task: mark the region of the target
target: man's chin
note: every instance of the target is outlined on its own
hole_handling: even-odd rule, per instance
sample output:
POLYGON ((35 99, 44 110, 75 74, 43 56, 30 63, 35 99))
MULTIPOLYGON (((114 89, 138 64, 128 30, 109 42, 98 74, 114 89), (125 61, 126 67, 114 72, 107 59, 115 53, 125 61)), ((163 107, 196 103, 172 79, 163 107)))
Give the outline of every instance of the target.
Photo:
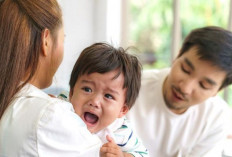
POLYGON ((167 107, 175 113, 180 114, 181 114, 185 112, 189 107, 190 106, 184 106, 178 105, 180 106, 176 105, 175 106, 173 105, 171 106, 167 107))
POLYGON ((179 108, 174 105, 175 104, 170 103, 166 103, 166 105, 169 109, 173 110, 177 110, 179 108))
POLYGON ((164 99, 166 106, 170 109, 174 109, 175 107, 172 103, 171 104, 169 100, 168 100, 166 95, 164 95, 164 99))
POLYGON ((167 107, 174 112, 180 114, 178 113, 182 113, 185 112, 188 108, 188 107, 181 104, 170 103, 167 101, 165 101, 167 107))

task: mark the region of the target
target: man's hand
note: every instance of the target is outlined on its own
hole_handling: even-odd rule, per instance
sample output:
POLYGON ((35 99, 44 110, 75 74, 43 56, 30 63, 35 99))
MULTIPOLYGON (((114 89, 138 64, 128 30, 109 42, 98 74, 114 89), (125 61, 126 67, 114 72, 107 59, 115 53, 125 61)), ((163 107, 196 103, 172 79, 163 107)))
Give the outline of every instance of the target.
POLYGON ((106 137, 106 138, 108 141, 108 143, 106 143, 101 147, 100 152, 100 156, 103 157, 134 157, 130 154, 122 152, 122 150, 120 148, 108 134, 106 137))

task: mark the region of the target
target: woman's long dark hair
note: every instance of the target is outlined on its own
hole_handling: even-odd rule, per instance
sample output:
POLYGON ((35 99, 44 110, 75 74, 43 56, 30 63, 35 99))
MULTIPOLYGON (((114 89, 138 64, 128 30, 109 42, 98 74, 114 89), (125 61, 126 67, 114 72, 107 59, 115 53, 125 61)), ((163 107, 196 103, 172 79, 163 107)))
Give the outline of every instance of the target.
POLYGON ((4 0, 0 2, 0 119, 4 112, 12 100, 13 96, 28 82, 29 82, 34 75, 37 68, 42 46, 42 40, 41 36, 45 28, 49 29, 51 31, 54 41, 56 38, 56 34, 57 30, 62 23, 62 14, 58 4, 56 0, 4 0))

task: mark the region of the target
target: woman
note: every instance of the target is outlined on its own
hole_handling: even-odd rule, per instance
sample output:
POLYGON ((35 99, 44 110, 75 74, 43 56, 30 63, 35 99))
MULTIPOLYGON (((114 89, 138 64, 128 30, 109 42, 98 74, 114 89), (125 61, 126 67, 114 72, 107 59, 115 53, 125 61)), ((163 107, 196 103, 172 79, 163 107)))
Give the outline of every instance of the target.
POLYGON ((63 156, 98 156, 100 144, 100 140, 88 132, 85 125, 77 115, 73 111, 72 105, 57 99, 50 97, 40 90, 47 87, 52 83, 52 79, 63 58, 63 43, 64 37, 62 19, 62 13, 56 0, 4 0, 0 2, 0 76, 1 74, 0 84, 0 156, 14 157, 15 156, 63 156))

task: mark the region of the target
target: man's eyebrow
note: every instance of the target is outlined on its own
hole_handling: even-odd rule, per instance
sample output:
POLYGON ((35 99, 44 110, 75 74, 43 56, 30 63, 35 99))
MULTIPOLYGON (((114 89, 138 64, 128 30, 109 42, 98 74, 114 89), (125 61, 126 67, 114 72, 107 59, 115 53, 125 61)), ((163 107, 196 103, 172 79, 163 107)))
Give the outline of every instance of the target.
MULTIPOLYGON (((188 58, 184 58, 184 60, 189 67, 194 70, 196 68, 194 66, 188 58)), ((208 83, 212 85, 216 85, 217 83, 211 79, 207 78, 204 79, 208 82, 208 83)))
POLYGON ((205 78, 205 79, 208 83, 212 85, 216 85, 217 83, 214 81, 208 78, 205 78))
POLYGON ((184 58, 184 60, 189 67, 193 70, 195 70, 194 66, 188 58, 184 58))

